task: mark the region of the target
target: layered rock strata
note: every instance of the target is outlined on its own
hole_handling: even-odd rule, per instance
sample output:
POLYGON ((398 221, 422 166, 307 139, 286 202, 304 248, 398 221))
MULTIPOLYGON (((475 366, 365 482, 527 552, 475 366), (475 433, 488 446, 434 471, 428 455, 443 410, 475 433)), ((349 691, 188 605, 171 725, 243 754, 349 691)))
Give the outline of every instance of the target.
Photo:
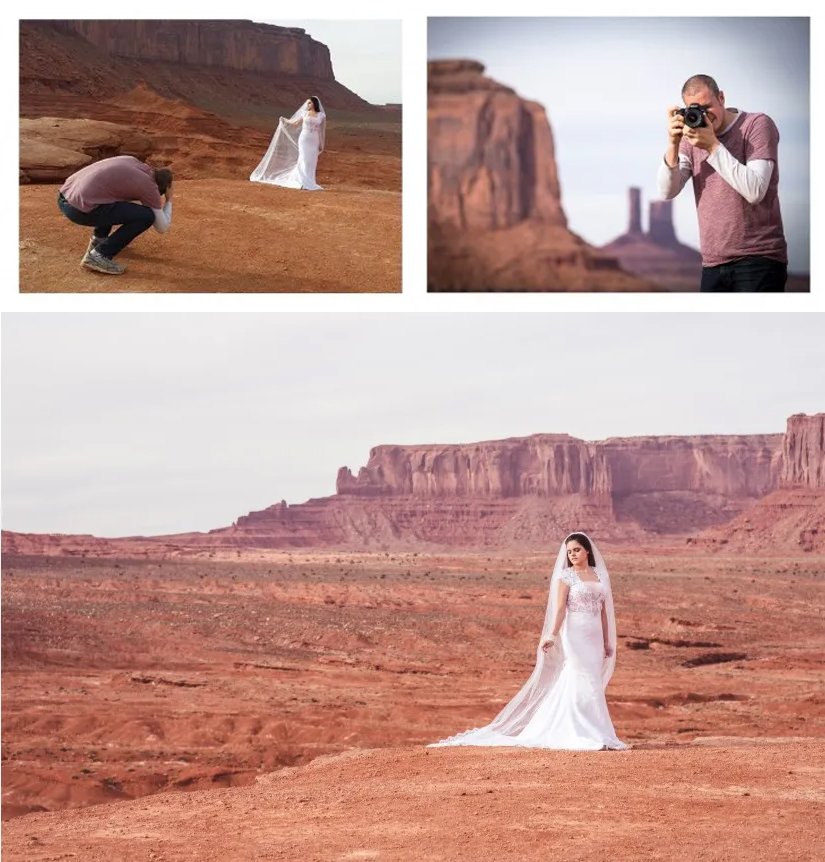
POLYGON ((292 112, 310 95, 319 95, 327 109, 380 115, 384 109, 369 104, 335 79, 329 49, 301 29, 236 21, 200 21, 80 20, 72 21, 20 21, 20 115, 27 118, 54 116, 114 121, 111 104, 140 85, 173 102, 178 101, 236 124, 258 126, 271 134, 279 113, 292 112))
POLYGON ((823 488, 825 414, 790 417, 786 434, 634 437, 591 442, 558 433, 468 444, 375 447, 357 473, 344 466, 338 472, 335 495, 291 506, 284 501, 238 518, 232 526, 203 533, 117 540, 4 533, 4 551, 13 553, 121 555, 179 553, 187 549, 282 548, 545 548, 567 530, 584 529, 609 542, 642 542, 664 537, 684 537, 705 530, 695 542, 710 547, 781 547, 782 541, 809 551, 821 548, 825 534, 825 492, 823 488))
POLYGON ((328 47, 310 37, 304 29, 254 23, 250 21, 194 20, 60 20, 51 23, 58 29, 66 33, 79 35, 108 56, 167 63, 304 77, 333 81, 334 75, 328 47))
POLYGON ((786 432, 782 439, 777 488, 728 523, 704 533, 695 540, 696 544, 719 549, 765 553, 781 553, 791 556, 798 550, 805 552, 825 552, 825 413, 811 415, 797 414, 788 419, 786 432))

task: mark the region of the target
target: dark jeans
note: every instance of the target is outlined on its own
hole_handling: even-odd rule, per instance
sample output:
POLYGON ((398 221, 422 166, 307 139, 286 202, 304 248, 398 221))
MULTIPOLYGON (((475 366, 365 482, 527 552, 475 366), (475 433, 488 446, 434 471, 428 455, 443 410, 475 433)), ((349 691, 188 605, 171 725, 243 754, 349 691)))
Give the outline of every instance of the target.
POLYGON ((759 256, 747 256, 716 267, 703 267, 700 292, 784 292, 787 278, 787 265, 779 261, 759 256))
POLYGON ((74 207, 59 192, 58 197, 58 206, 62 213, 72 222, 81 225, 94 227, 94 236, 106 240, 97 246, 97 252, 108 258, 113 258, 120 252, 134 239, 154 224, 154 213, 150 207, 130 202, 118 202, 99 205, 90 212, 86 213, 74 207), (110 235, 113 225, 122 225, 119 229, 110 235))

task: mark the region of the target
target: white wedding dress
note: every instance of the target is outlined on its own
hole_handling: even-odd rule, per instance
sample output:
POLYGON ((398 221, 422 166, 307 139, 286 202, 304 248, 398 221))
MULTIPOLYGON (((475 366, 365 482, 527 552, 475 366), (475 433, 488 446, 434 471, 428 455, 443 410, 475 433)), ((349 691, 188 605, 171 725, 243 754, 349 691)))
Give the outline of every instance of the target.
POLYGON ((559 579, 568 585, 566 611, 559 637, 546 656, 539 645, 536 667, 528 682, 488 726, 467 731, 436 743, 430 747, 461 745, 488 746, 516 746, 573 750, 628 749, 627 745, 618 739, 609 714, 604 691, 615 663, 615 631, 609 578, 603 560, 593 544, 599 563, 595 568, 599 582, 582 581, 572 568, 557 565, 551 584, 551 593, 542 642, 548 637, 555 611, 553 596, 559 579), (601 618, 602 606, 606 606, 612 657, 606 659, 601 618))
POLYGON ((251 181, 304 190, 323 190, 316 180, 316 172, 319 154, 324 150, 326 117, 323 110, 311 115, 304 104, 287 122, 281 119, 266 154, 250 176, 251 181))

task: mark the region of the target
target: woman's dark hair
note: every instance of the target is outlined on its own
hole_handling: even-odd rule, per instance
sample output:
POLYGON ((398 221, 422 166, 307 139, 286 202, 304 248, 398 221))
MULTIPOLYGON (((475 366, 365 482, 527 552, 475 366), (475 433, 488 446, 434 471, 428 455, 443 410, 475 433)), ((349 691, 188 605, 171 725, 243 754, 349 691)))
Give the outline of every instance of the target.
MULTIPOLYGON (((588 537, 582 533, 571 533, 565 540, 565 546, 571 541, 575 540, 587 551, 588 557, 588 565, 595 568, 596 563, 592 548, 592 545, 588 537)), ((569 554, 566 561, 570 564, 569 554)))
POLYGON ((320 102, 318 98, 314 96, 310 96, 312 97, 309 97, 313 104, 314 108, 316 112, 320 112, 321 108, 320 107, 320 102))
POLYGON ((154 178, 160 193, 165 194, 172 182, 173 178, 172 171, 167 168, 156 168, 154 171, 154 178))

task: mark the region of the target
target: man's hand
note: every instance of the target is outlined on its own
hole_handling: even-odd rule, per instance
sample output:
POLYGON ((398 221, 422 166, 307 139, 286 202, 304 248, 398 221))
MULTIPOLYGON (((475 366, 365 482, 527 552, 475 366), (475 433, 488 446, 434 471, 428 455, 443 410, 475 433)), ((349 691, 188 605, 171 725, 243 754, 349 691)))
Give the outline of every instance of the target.
POLYGON ((668 134, 670 142, 678 147, 682 137, 685 128, 684 119, 677 111, 679 110, 678 106, 673 105, 668 108, 667 114, 668 118, 668 134))
POLYGON ((710 155, 715 150, 719 143, 712 126, 708 124, 704 127, 694 128, 685 127, 683 134, 685 138, 694 146, 707 151, 710 155))

